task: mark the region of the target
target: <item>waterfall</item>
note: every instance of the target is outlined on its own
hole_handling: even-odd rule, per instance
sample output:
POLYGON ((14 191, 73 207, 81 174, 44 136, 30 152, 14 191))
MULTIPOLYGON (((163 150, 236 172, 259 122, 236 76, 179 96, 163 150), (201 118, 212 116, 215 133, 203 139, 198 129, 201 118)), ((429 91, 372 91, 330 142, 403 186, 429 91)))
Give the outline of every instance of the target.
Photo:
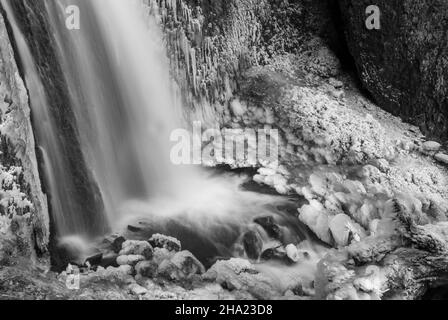
POLYGON ((291 203, 282 197, 241 190, 241 185, 248 177, 228 174, 212 174, 194 166, 174 165, 170 158, 171 141, 170 136, 175 128, 190 128, 186 121, 206 118, 182 107, 172 80, 163 35, 147 1, 132 0, 60 0, 56 1, 34 0, 1 0, 14 34, 24 71, 31 102, 33 121, 51 201, 52 217, 58 238, 71 239, 81 236, 87 239, 105 234, 109 229, 119 230, 133 223, 139 223, 156 232, 163 232, 178 237, 188 249, 189 242, 195 242, 190 249, 201 258, 241 255, 241 238, 248 229, 258 230, 267 245, 274 245, 264 231, 253 222, 259 216, 275 216, 278 221, 283 221, 288 243, 297 243, 308 235, 295 217, 278 209, 291 203), (66 28, 66 8, 75 4, 80 10, 80 30, 66 28))
MULTIPOLYGON (((50 63, 61 66, 69 97, 70 108, 75 117, 83 156, 100 190, 109 223, 116 221, 125 202, 131 199, 145 199, 159 195, 174 195, 179 192, 183 182, 194 180, 194 170, 171 165, 169 157, 169 138, 172 130, 181 126, 181 111, 173 93, 174 88, 169 77, 169 68, 162 35, 153 17, 146 14, 138 1, 102 0, 88 1, 74 0, 43 1, 44 13, 48 18, 48 27, 53 37, 57 60, 50 63), (69 30, 66 26, 66 8, 74 4, 80 8, 81 25, 79 30, 69 30)), ((56 122, 49 109, 49 103, 31 52, 19 27, 9 1, 2 0, 11 22, 25 71, 36 125, 47 179, 52 199, 52 210, 57 229, 63 236, 72 233, 84 233, 87 223, 76 219, 82 215, 69 202, 74 201, 69 191, 77 187, 70 186, 72 177, 67 175, 70 169, 62 156, 65 151, 56 122)))

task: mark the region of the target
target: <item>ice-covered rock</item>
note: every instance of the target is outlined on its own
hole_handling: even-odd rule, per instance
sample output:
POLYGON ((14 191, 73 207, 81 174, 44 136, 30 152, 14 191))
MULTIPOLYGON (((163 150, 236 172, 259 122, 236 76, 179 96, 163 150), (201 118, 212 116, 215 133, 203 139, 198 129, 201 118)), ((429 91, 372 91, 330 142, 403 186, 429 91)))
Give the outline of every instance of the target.
POLYGON ((140 255, 145 257, 145 259, 151 259, 153 255, 153 249, 149 242, 145 241, 141 241, 127 240, 122 244, 122 248, 120 252, 119 251, 119 255, 140 255))
POLYGON ((271 279, 258 272, 249 261, 242 259, 232 259, 224 261, 219 261, 209 269, 203 277, 206 280, 218 283, 229 290, 242 291, 246 291, 253 295, 256 299, 272 299, 272 298, 280 295, 279 289, 275 285, 271 279))
POLYGON ((149 278, 153 278, 157 273, 158 265, 155 261, 141 261, 136 264, 135 269, 136 273, 141 276, 149 278))
POLYGON ((329 217, 323 206, 319 201, 315 200, 311 200, 309 205, 304 205, 298 210, 300 214, 299 219, 309 227, 320 239, 328 244, 333 244, 333 239, 330 232, 329 221, 329 217))
POLYGON ((334 217, 330 218, 329 225, 330 231, 337 246, 343 247, 347 246, 350 242, 351 238, 360 240, 361 238, 365 237, 365 232, 361 226, 355 222, 348 216, 344 214, 339 214, 334 217))
POLYGON ((180 241, 172 237, 167 236, 160 234, 154 234, 149 240, 149 242, 153 247, 164 248, 170 251, 181 251, 181 245, 180 241))
POLYGON ((126 265, 135 266, 138 262, 146 260, 145 259, 145 257, 141 255, 122 255, 117 258, 117 264, 121 266, 126 265))
POLYGON ((294 262, 298 262, 300 259, 300 254, 298 248, 294 244, 290 244, 285 247, 286 253, 289 259, 294 262))

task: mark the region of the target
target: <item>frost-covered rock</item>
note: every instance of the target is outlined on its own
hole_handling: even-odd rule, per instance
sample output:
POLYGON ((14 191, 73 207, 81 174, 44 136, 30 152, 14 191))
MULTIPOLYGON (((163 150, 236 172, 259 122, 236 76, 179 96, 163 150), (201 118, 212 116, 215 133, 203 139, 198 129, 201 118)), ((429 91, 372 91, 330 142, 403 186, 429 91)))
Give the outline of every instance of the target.
POLYGON ((145 259, 151 259, 153 255, 153 249, 149 242, 145 241, 139 241, 127 240, 122 244, 122 248, 120 252, 119 251, 119 255, 137 255, 144 256, 145 259))
POLYGON ((127 265, 134 266, 139 262, 145 260, 145 257, 141 255, 122 255, 117 258, 117 264, 121 266, 127 265))
POLYGON ((329 227, 334 240, 337 245, 343 247, 347 246, 351 240, 359 241, 366 236, 365 231, 360 225, 355 222, 348 216, 344 214, 339 214, 334 217, 330 218, 329 227))
POLYGON ((299 209, 299 219, 309 227, 320 239, 328 244, 332 244, 333 240, 330 232, 329 221, 329 217, 322 204, 316 200, 312 200, 309 205, 305 205, 299 209))
POLYGON ((142 276, 143 277, 152 278, 157 274, 158 264, 154 261, 141 261, 136 264, 135 269, 135 270, 137 274, 142 276))
POLYGON ((271 299, 274 297, 279 296, 280 292, 271 279, 259 273, 249 261, 241 259, 231 259, 226 261, 219 261, 208 270, 204 277, 205 280, 216 282, 220 284, 229 290, 244 291, 248 292, 258 299, 271 299))
POLYGON ((180 241, 172 237, 167 236, 160 234, 154 234, 149 240, 149 242, 153 247, 164 248, 170 251, 181 251, 181 245, 180 241))

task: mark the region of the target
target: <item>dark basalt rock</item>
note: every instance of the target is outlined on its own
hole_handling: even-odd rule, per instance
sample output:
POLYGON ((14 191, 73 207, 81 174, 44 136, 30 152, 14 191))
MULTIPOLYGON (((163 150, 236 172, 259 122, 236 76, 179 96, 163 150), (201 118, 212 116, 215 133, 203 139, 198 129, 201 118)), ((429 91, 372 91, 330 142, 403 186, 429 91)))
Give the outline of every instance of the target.
MULTIPOLYGON (((61 201, 62 210, 56 214, 63 216, 67 230, 54 230, 53 237, 57 237, 54 232, 58 232, 66 234, 85 234, 95 236, 106 233, 108 229, 108 223, 105 217, 103 201, 98 187, 90 170, 87 166, 83 155, 79 133, 77 129, 75 116, 71 106, 70 94, 65 80, 63 68, 59 61, 56 51, 58 45, 53 37, 50 26, 50 22, 47 9, 48 2, 44 0, 31 1, 27 0, 20 0, 16 1, 8 1, 15 16, 20 29, 26 40, 32 55, 48 101, 48 107, 51 119, 59 134, 55 142, 62 151, 60 154, 48 154, 49 162, 53 164, 61 162, 65 164, 64 168, 52 167, 52 172, 55 177, 71 177, 64 182, 64 188, 55 188, 55 190, 47 190, 50 200, 54 198, 71 200, 61 201)), ((48 151, 48 146, 43 145, 45 130, 38 125, 34 125, 34 131, 38 145, 48 151)), ((40 155, 40 172, 46 172, 44 167, 43 156, 40 155)), ((54 223, 57 217, 53 212, 50 204, 50 212, 54 223)), ((46 189, 51 184, 43 178, 46 189)))
POLYGON ((114 239, 111 245, 111 249, 116 253, 118 254, 119 253, 121 249, 123 244, 126 240, 123 236, 118 236, 118 237, 114 239))
POLYGON ((379 105, 388 111, 420 126, 424 133, 439 137, 448 137, 448 131, 448 64, 447 58, 448 54, 448 2, 444 0, 379 0, 374 2, 367 0, 339 0, 340 8, 344 23, 346 37, 349 49, 355 61, 358 72, 363 84, 379 105), (365 25, 367 16, 366 9, 371 4, 378 6, 381 12, 380 20, 381 24, 381 30, 368 30, 365 25))
POLYGON ((294 262, 290 260, 285 251, 280 248, 269 248, 262 253, 260 259, 264 261, 277 261, 286 264, 290 264, 294 263, 294 262))
POLYGON ((282 236, 281 228, 277 225, 273 217, 269 216, 265 217, 255 218, 254 222, 259 225, 267 232, 268 236, 272 238, 277 240, 281 240, 282 236))
POLYGON ((93 256, 87 258, 84 264, 85 265, 96 266, 101 265, 101 264, 103 260, 103 253, 98 253, 94 255, 91 255, 93 256))
POLYGON ((248 257, 249 258, 253 260, 257 260, 259 257, 261 253, 263 245, 262 239, 260 237, 257 232, 251 231, 249 231, 244 234, 243 239, 243 245, 246 253, 248 257))

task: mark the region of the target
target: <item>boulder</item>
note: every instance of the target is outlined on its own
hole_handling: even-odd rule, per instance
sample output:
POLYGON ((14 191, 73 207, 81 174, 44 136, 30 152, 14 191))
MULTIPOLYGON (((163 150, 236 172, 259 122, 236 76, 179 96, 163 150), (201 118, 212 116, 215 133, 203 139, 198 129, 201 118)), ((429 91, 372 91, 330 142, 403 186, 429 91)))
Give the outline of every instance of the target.
POLYGON ((205 273, 202 279, 218 283, 223 287, 231 291, 245 291, 250 293, 254 298, 258 299, 267 300, 280 295, 279 290, 273 280, 258 272, 249 261, 242 259, 232 259, 224 261, 219 261, 208 270, 206 274, 205 273))
POLYGON ((149 242, 153 247, 164 248, 170 251, 181 251, 181 245, 180 241, 172 237, 167 236, 159 234, 154 234, 149 240, 149 242))
POLYGON ((359 241, 361 238, 365 237, 365 231, 360 225, 353 221, 350 217, 345 214, 339 214, 331 218, 329 225, 330 230, 336 245, 341 246, 339 247, 344 247, 350 244, 351 239, 355 239, 359 241))
POLYGON ((281 240, 282 236, 281 228, 276 223, 273 217, 272 216, 268 216, 266 217, 262 217, 254 219, 254 222, 259 225, 267 232, 268 236, 276 240, 281 240))
POLYGON ((253 260, 257 260, 259 257, 261 253, 263 246, 263 242, 259 234, 255 231, 250 230, 246 232, 243 237, 243 244, 247 257, 253 260))
POLYGON ((280 247, 281 248, 271 248, 267 249, 261 254, 260 259, 266 261, 275 261, 287 264, 289 264, 292 262, 287 255, 286 250, 285 252, 284 248, 280 247))
POLYGON ((348 47, 356 65, 359 76, 365 88, 370 92, 377 103, 388 111, 420 126, 424 133, 443 137, 447 136, 448 120, 448 86, 442 84, 448 83, 448 62, 445 58, 448 54, 448 2, 444 0, 404 0, 400 1, 380 0, 375 1, 367 0, 338 0, 348 47), (380 11, 380 29, 367 30, 366 25, 367 16, 366 9, 371 5, 376 5, 380 11))
POLYGON ((145 259, 145 257, 141 255, 120 255, 117 259, 117 264, 121 266, 126 265, 134 266, 135 265, 140 261, 144 261, 145 259))
POLYGON ((156 262, 152 261, 141 261, 136 264, 135 269, 135 270, 137 274, 147 278, 153 278, 157 273, 158 265, 156 262))
POLYGON ((191 252, 187 251, 182 251, 175 254, 171 259, 171 261, 187 278, 193 275, 197 274, 201 274, 205 273, 205 268, 202 264, 191 252))
POLYGON ((140 255, 145 257, 145 259, 151 259, 153 255, 153 249, 149 242, 145 241, 141 241, 127 240, 122 244, 122 248, 120 252, 119 251, 119 255, 140 255))

